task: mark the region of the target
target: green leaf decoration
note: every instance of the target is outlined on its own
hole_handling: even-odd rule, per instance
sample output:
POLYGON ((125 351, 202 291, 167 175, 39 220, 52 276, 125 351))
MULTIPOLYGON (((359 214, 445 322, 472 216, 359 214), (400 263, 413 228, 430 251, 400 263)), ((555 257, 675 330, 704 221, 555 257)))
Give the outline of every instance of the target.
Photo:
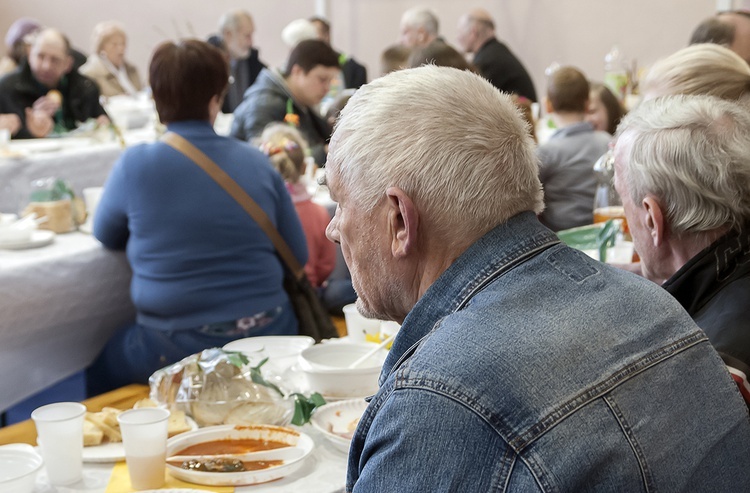
POLYGON ((263 376, 261 371, 261 367, 268 361, 268 358, 264 358, 257 366, 250 368, 250 375, 253 382, 255 383, 272 389, 279 393, 279 395, 283 397, 284 393, 274 384, 266 380, 263 376))
POLYGON ((316 392, 307 397, 299 393, 291 394, 294 399, 295 408, 293 417, 291 423, 298 426, 302 426, 309 421, 313 411, 318 407, 326 404, 326 402, 322 395, 316 392))
MULTIPOLYGON (((227 360, 236 367, 241 368, 250 362, 243 352, 223 350, 228 355, 227 360)), ((261 364, 265 363, 265 360, 261 363, 261 364)))

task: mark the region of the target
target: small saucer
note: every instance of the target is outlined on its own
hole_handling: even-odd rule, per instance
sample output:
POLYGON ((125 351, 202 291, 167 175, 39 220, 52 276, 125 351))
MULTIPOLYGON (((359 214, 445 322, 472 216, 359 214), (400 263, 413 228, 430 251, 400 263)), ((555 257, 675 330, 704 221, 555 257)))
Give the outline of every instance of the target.
POLYGON ((54 231, 44 230, 37 230, 32 233, 30 240, 11 242, 4 242, 0 239, 0 249, 15 250, 19 250, 42 247, 50 244, 54 241, 55 235, 54 231))

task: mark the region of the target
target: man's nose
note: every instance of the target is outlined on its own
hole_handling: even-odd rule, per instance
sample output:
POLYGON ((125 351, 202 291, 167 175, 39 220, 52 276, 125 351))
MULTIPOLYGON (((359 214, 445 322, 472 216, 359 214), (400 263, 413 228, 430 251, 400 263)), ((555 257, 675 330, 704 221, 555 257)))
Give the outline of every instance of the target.
POLYGON ((340 243, 339 238, 338 230, 335 224, 337 222, 335 215, 334 218, 331 220, 326 229, 326 235, 329 240, 335 243, 340 243))

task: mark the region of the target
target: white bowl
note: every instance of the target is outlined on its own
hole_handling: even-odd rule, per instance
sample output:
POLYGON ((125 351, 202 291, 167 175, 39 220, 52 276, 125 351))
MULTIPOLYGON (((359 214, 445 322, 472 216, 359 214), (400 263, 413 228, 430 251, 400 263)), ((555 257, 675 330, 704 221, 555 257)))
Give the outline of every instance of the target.
POLYGON ((329 442, 337 449, 345 453, 349 452, 351 441, 351 437, 358 422, 368 405, 364 399, 351 399, 327 404, 316 409, 311 418, 311 423, 313 427, 320 431, 329 442))
POLYGON ((307 435, 290 428, 265 425, 236 426, 232 425, 221 425, 208 427, 179 435, 168 440, 167 451, 167 457, 173 456, 190 446, 210 441, 233 439, 251 439, 283 442, 300 449, 303 453, 294 459, 277 466, 265 469, 236 472, 208 472, 184 469, 175 465, 167 464, 167 469, 171 475, 178 479, 192 483, 206 485, 247 485, 267 482, 292 474, 302 466, 306 457, 311 453, 314 447, 314 441, 307 435))
POLYGON ((381 350, 356 368, 350 369, 346 367, 376 346, 369 343, 363 344, 341 343, 329 343, 316 345, 302 351, 299 358, 299 367, 305 377, 309 390, 321 393, 324 397, 337 398, 345 398, 364 397, 374 394, 378 389, 378 379, 387 351, 381 350))
POLYGON ((0 490, 4 493, 31 493, 34 488, 37 474, 43 465, 42 457, 35 451, 33 447, 27 444, 12 444, 8 445, 0 446, 0 490))

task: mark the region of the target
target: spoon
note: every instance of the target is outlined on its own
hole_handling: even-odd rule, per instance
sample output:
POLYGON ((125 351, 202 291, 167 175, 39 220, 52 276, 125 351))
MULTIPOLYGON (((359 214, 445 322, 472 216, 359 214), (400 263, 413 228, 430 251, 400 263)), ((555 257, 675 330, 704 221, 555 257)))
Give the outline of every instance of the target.
POLYGON ((305 454, 304 450, 298 447, 290 446, 277 449, 265 450, 240 454, 187 455, 177 455, 166 458, 166 462, 176 463, 180 463, 191 460, 202 461, 216 459, 235 459, 243 461, 260 461, 281 460, 288 462, 297 460, 305 454))
POLYGON ((390 343, 395 338, 397 334, 392 334, 362 356, 347 366, 347 369, 354 369, 374 355, 379 351, 390 343))

